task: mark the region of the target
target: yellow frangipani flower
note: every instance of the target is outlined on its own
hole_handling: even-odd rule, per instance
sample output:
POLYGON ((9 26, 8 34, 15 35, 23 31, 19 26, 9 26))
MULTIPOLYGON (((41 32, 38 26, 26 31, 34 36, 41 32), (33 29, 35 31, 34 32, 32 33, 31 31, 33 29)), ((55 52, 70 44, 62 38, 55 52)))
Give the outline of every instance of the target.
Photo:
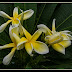
POLYGON ((45 41, 50 45, 57 51, 61 53, 65 54, 65 48, 66 48, 71 45, 72 36, 69 34, 72 32, 67 30, 58 32, 55 30, 55 19, 53 19, 52 27, 52 31, 46 26, 43 24, 41 24, 37 26, 39 29, 43 29, 44 31, 42 32, 44 32, 46 36, 45 37, 45 41))
MULTIPOLYGON (((0 16, 2 16, 2 17, 10 19, 11 20, 9 20, 5 23, 0 26, 0 33, 3 32, 7 25, 11 22, 12 22, 12 25, 16 27, 17 26, 19 25, 21 18, 22 13, 21 12, 18 16, 18 7, 15 7, 13 11, 13 17, 10 17, 9 15, 2 11, 0 11, 0 16)), ((25 20, 29 18, 33 15, 34 11, 32 9, 28 9, 30 10, 27 10, 23 12, 24 14, 23 20, 25 20)))
MULTIPOLYGON (((23 37, 22 37, 17 45, 18 50, 20 47, 20 45, 24 45, 27 52, 30 56, 33 56, 32 52, 33 50, 40 54, 45 54, 49 52, 48 46, 44 43, 39 41, 36 41, 41 34, 42 33, 42 29, 37 30, 31 37, 31 35, 22 25, 23 32, 26 37, 27 38, 23 37)), ((18 38, 17 39, 18 36, 14 33, 13 32, 14 37, 16 40, 17 42, 18 38)))
POLYGON ((29 55, 33 56, 32 52, 34 48, 34 50, 38 53, 41 54, 45 54, 49 52, 48 46, 44 43, 39 41, 36 41, 41 34, 42 33, 42 29, 37 30, 31 37, 31 35, 21 24, 21 28, 22 28, 24 35, 25 33, 26 38, 24 37, 20 38, 19 33, 20 28, 18 27, 14 27, 11 25, 10 24, 9 30, 9 34, 11 39, 13 43, 5 44, 7 45, 0 46, 0 50, 13 47, 10 53, 4 57, 3 62, 4 65, 8 65, 10 62, 15 52, 15 50, 20 50, 24 48, 24 46, 26 50, 29 55))
POLYGON ((4 57, 3 62, 4 65, 8 65, 10 62, 15 52, 15 50, 19 50, 24 48, 24 45, 22 44, 17 47, 17 44, 19 44, 20 43, 20 37, 19 37, 19 27, 14 27, 12 25, 9 27, 9 35, 10 35, 10 37, 13 43, 10 43, 2 46, 0 46, 0 50, 2 50, 2 49, 10 48, 13 47, 10 53, 4 57), (13 33, 15 33, 15 35, 13 36, 13 33), (17 40, 14 37, 15 36, 17 38, 17 40), (16 35, 16 36, 15 35, 16 35))

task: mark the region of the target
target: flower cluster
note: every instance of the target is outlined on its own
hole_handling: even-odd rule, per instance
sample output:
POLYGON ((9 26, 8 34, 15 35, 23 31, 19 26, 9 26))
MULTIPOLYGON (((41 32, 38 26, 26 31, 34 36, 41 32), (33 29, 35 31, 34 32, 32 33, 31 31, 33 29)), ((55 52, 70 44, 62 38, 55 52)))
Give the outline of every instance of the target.
POLYGON ((45 34, 45 39, 46 43, 47 43, 52 46, 55 50, 63 54, 65 54, 65 48, 66 48, 71 45, 72 36, 70 35, 71 33, 72 32, 68 30, 57 32, 55 28, 55 19, 53 19, 52 27, 52 31, 46 26, 43 24, 41 24, 37 26, 39 29, 43 29, 43 31, 45 34))
POLYGON ((24 48, 24 46, 27 52, 30 56, 33 56, 32 52, 33 50, 39 54, 45 54, 49 53, 49 49, 48 47, 44 42, 38 41, 37 40, 42 33, 43 31, 45 34, 45 41, 50 45, 57 51, 61 53, 65 54, 65 48, 71 45, 72 36, 70 34, 71 32, 67 30, 58 32, 56 32, 55 27, 55 19, 53 19, 52 30, 52 31, 46 26, 43 24, 37 25, 38 29, 32 36, 23 26, 22 27, 21 20, 25 20, 30 18, 34 13, 35 12, 31 9, 27 10, 23 12, 24 11, 20 11, 23 13, 19 14, 18 13, 18 7, 15 7, 13 11, 13 17, 10 17, 9 15, 2 11, 0 11, 0 16, 10 19, 11 20, 9 20, 5 23, 0 26, 0 33, 3 32, 7 25, 11 22, 11 24, 9 28, 9 35, 12 41, 13 42, 2 46, 0 46, 0 50, 13 47, 10 53, 4 57, 3 62, 4 65, 8 65, 10 62, 16 50, 20 50, 24 48))

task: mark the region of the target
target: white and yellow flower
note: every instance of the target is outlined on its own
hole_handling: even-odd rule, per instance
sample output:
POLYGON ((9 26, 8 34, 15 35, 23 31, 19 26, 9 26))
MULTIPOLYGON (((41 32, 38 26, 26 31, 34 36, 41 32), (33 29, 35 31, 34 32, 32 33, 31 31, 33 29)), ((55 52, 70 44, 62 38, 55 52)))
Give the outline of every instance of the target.
POLYGON ((6 45, 0 46, 0 50, 2 50, 2 49, 6 49, 6 48, 12 48, 11 52, 8 55, 6 55, 3 60, 3 63, 4 65, 8 65, 10 62, 15 52, 15 50, 19 50, 24 48, 24 45, 21 44, 21 45, 19 45, 20 48, 17 49, 17 45, 20 40, 20 37, 19 37, 19 27, 14 27, 11 24, 9 28, 9 35, 10 35, 10 37, 13 43, 6 44, 6 45), (13 35, 14 32, 16 34, 17 40, 16 41, 13 35), (13 48, 12 47, 13 47, 13 48))
POLYGON ((65 54, 65 48, 66 48, 71 45, 72 36, 70 35, 71 31, 67 30, 58 32, 55 30, 55 19, 53 19, 52 28, 52 32, 46 25, 42 24, 41 24, 37 26, 39 29, 43 29, 43 33, 44 32, 46 36, 45 37, 45 41, 50 45, 57 51, 63 54, 65 54))
MULTIPOLYGON (((45 54, 49 52, 48 46, 44 43, 39 41, 35 41, 38 39, 42 32, 42 29, 38 29, 31 37, 31 34, 22 26, 23 31, 25 36, 26 36, 26 38, 24 37, 21 38, 19 43, 17 45, 18 50, 20 47, 18 46, 23 45, 24 45, 27 52, 30 56, 33 56, 32 52, 33 50, 38 53, 41 54, 45 54)), ((15 39, 17 40, 16 34, 14 34, 15 39)))
MULTIPOLYGON (((10 19, 11 20, 9 20, 5 23, 0 26, 0 33, 3 32, 7 25, 11 22, 12 22, 12 25, 16 27, 17 26, 19 25, 21 18, 22 13, 21 12, 18 16, 18 7, 15 7, 13 11, 13 17, 10 17, 9 15, 2 11, 0 11, 0 16, 2 16, 2 17, 10 19)), ((34 11, 32 9, 28 9, 30 10, 27 10, 23 12, 24 14, 23 20, 25 20, 29 18, 33 15, 34 11)))
POLYGON ((24 48, 24 46, 26 50, 29 55, 33 56, 32 52, 33 50, 40 54, 45 54, 49 52, 48 47, 45 43, 38 41, 36 41, 40 35, 41 35, 42 31, 41 29, 37 30, 31 37, 31 35, 21 24, 21 27, 25 36, 27 37, 25 38, 26 37, 21 37, 20 39, 19 33, 19 29, 20 31, 19 27, 14 27, 11 25, 10 24, 9 30, 9 34, 11 39, 13 43, 5 44, 7 45, 0 46, 0 50, 13 47, 11 51, 8 55, 4 57, 3 62, 4 65, 8 65, 10 62, 15 52, 15 50, 20 50, 24 48))

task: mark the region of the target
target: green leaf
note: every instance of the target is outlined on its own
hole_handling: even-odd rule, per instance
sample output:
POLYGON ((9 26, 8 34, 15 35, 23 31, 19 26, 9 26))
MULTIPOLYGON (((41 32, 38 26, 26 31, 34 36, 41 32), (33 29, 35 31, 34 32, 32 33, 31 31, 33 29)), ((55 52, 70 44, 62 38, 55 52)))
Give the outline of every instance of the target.
POLYGON ((47 69, 71 69, 72 68, 72 64, 61 64, 59 65, 55 65, 44 67, 47 69))
MULTIPOLYGON (((57 8, 55 10, 49 23, 52 24, 52 21, 55 17, 56 21, 56 28, 58 31, 63 30, 65 30, 71 27, 72 25, 72 7, 71 9, 72 5, 72 4, 58 4, 57 8)), ((70 28, 70 30, 71 30, 71 29, 70 28)))
POLYGON ((36 19, 37 17, 36 22, 34 29, 36 28, 38 24, 44 24, 48 26, 50 25, 48 23, 55 9, 57 5, 58 4, 54 4, 44 3, 41 3, 37 4, 37 15, 36 19))
POLYGON ((55 9, 57 5, 58 4, 51 4, 47 3, 45 4, 40 4, 38 7, 38 11, 37 12, 38 16, 41 14, 38 24, 41 24, 39 23, 47 25, 55 9), (41 11, 43 10, 43 12, 41 11), (42 12, 42 15, 41 13, 42 12))
POLYGON ((37 3, 37 16, 36 16, 37 18, 36 19, 37 22, 36 23, 33 30, 33 33, 35 30, 37 26, 38 23, 40 18, 41 17, 42 13, 46 5, 46 4, 43 4, 42 7, 40 7, 40 10, 38 9, 39 8, 37 3), (38 15, 39 14, 39 15, 38 15), (38 17, 37 17, 38 16, 38 17))
MULTIPOLYGON (((0 41, 1 39, 0 44, 2 44, 3 46, 3 44, 11 42, 9 35, 8 31, 9 33, 9 26, 11 25, 8 25, 4 31, 5 32, 0 33, 0 41)), ((9 15, 12 16, 13 10, 13 4, 0 4, 0 10, 3 11, 9 15)), ((7 19, 6 18, 0 17, 0 25, 1 25, 7 21, 7 19)))
POLYGON ((26 69, 31 69, 33 68, 29 65, 31 64, 27 64, 25 68, 26 69))

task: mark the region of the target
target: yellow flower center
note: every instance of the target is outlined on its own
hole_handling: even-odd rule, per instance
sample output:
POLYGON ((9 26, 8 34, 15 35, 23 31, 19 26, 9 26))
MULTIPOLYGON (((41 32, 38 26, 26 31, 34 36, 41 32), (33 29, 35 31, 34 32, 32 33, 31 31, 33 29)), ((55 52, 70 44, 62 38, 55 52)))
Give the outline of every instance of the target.
POLYGON ((19 20, 17 18, 13 18, 12 16, 12 25, 19 24, 19 20))

